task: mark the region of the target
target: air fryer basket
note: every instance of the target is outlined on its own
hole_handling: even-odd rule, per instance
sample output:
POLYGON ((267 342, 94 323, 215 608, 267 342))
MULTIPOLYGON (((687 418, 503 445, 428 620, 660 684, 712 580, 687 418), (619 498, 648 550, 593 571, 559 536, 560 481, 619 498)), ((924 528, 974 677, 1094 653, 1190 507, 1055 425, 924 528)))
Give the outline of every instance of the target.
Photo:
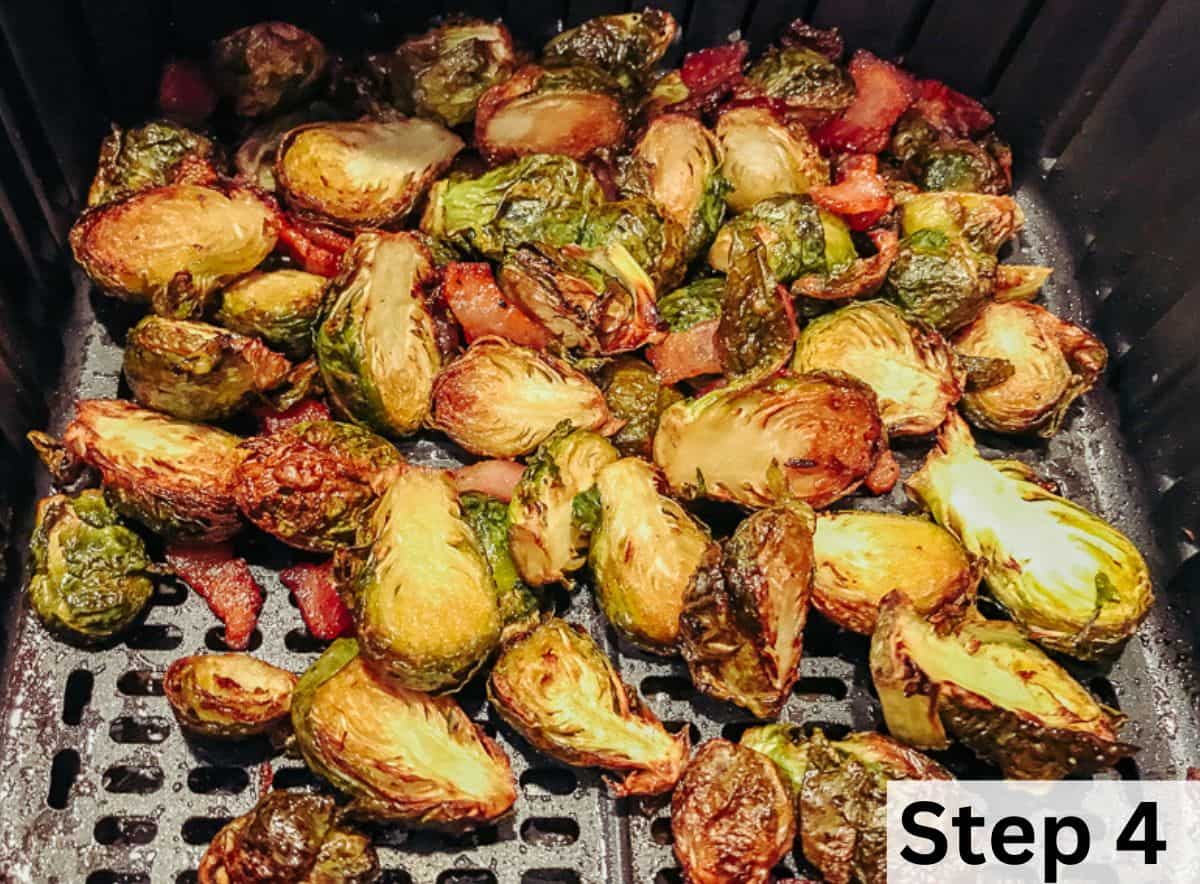
MULTIPOLYGON (((156 73, 167 55, 199 52, 210 39, 242 24, 271 17, 294 21, 336 46, 387 45, 433 16, 455 10, 504 18, 520 37, 535 43, 565 25, 624 5, 546 0, 404 3, 201 0, 40 0, 0 5, 0 548, 5 552, 0 620, 0 881, 194 882, 196 863, 215 830, 255 801, 263 762, 271 761, 276 787, 316 787, 298 760, 272 757, 264 743, 220 747, 182 739, 162 695, 161 676, 171 659, 222 645, 221 630, 201 599, 169 581, 160 586, 144 624, 114 649, 88 653, 47 639, 24 605, 22 565, 34 500, 49 487, 21 438, 32 425, 61 430, 79 397, 116 395, 126 314, 96 292, 70 263, 64 235, 83 198, 107 119, 134 122, 150 112, 156 73)), ((1107 388, 1090 394, 1053 441, 1029 445, 983 437, 984 448, 1022 458, 1131 535, 1153 564, 1160 600, 1141 632, 1112 669, 1075 669, 1098 696, 1131 716, 1125 735, 1144 749, 1112 776, 1174 779, 1200 760, 1200 700, 1194 655, 1197 623, 1187 598, 1198 562, 1190 526, 1200 505, 1200 425, 1199 298, 1194 285, 1200 260, 1190 223, 1200 202, 1200 171, 1192 152, 1199 135, 1200 8, 1187 0, 1025 0, 999 5, 950 0, 763 0, 757 3, 664 1, 686 29, 674 54, 720 41, 738 28, 759 49, 791 17, 841 27, 849 45, 869 48, 987 100, 1017 152, 1018 197, 1028 225, 1010 260, 1055 267, 1045 300, 1056 313, 1099 329, 1115 357, 1107 388)), ((499 722, 475 685, 463 695, 464 705, 508 750, 521 786, 516 817, 462 839, 382 828, 375 831, 387 881, 447 884, 678 881, 665 809, 609 799, 599 777, 548 761, 499 722)), ((881 717, 865 664, 865 641, 811 618, 801 676, 784 717, 835 732, 878 726, 881 717)), ((569 618, 587 625, 666 722, 690 722, 695 739, 741 734, 745 716, 696 694, 681 663, 649 658, 619 643, 584 591, 558 600, 569 618)), ((288 551, 259 538, 244 547, 268 596, 251 649, 271 662, 301 672, 323 647, 308 636, 274 572, 290 563, 288 551)), ((448 465, 454 454, 431 439, 405 446, 415 461, 448 465)), ((995 774, 953 749, 942 758, 962 777, 995 774)), ((898 506, 899 490, 889 499, 855 498, 856 507, 898 506)), ((906 475, 925 449, 899 448, 906 475)), ((806 871, 795 855, 784 864, 793 874, 806 871)))

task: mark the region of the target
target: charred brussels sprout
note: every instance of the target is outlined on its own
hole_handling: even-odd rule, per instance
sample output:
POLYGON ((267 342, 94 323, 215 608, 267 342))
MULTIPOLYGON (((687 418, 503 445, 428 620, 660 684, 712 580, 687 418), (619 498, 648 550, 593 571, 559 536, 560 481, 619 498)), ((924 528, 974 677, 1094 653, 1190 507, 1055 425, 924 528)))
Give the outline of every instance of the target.
POLYGON ((888 151, 898 160, 905 175, 924 190, 971 192, 986 194, 1006 194, 1011 186, 1011 150, 992 133, 977 141, 957 137, 940 131, 927 121, 914 109, 905 114, 895 126, 888 151))
POLYGON ((62 441, 72 455, 99 470, 106 493, 119 514, 136 519, 167 539, 218 542, 232 536, 242 527, 233 494, 233 473, 241 459, 238 437, 211 427, 172 419, 121 400, 84 400, 78 404, 75 418, 67 428, 62 441))
POLYGON ((870 650, 870 669, 890 733, 920 749, 944 749, 956 738, 1013 779, 1055 779, 1102 770, 1135 753, 1137 748, 1119 741, 1116 734, 1124 718, 1098 703, 1072 676, 1022 636, 1012 622, 986 620, 973 607, 953 628, 939 630, 919 614, 903 594, 897 590, 884 598, 870 650))
POLYGON ((513 344, 500 338, 487 337, 475 341, 467 351, 438 376, 433 391, 431 426, 447 434, 452 440, 478 456, 503 458, 527 454, 547 439, 562 421, 609 436, 617 429, 600 390, 582 374, 560 359, 513 344))
POLYGON ((687 498, 703 497, 731 501, 750 508, 764 508, 791 496, 820 509, 850 493, 865 482, 872 491, 887 490, 896 479, 896 470, 873 392, 863 382, 844 376, 815 373, 803 375, 785 375, 716 390, 699 398, 678 403, 663 413, 654 442, 654 457, 675 492, 687 498))
POLYGON ((142 191, 127 198, 87 210, 71 229, 70 242, 76 260, 98 286, 124 299, 152 305, 156 313, 186 318, 201 314, 210 295, 229 282, 257 267, 274 249, 280 225, 278 209, 267 199, 247 187, 176 184, 142 191))
POLYGON ((782 104, 789 118, 797 119, 809 127, 817 126, 836 117, 849 107, 856 95, 855 83, 849 72, 821 53, 810 48, 796 45, 770 48, 746 73, 747 82, 768 98, 782 104))
POLYGON ((951 238, 962 237, 975 251, 993 255, 1007 242, 1018 234, 1024 225, 1024 214, 1012 197, 960 192, 930 192, 899 195, 898 200, 901 207, 901 224, 904 235, 909 236, 921 230, 935 230, 951 238))
POLYGON ((890 436, 922 435, 936 431, 962 395, 962 382, 954 356, 946 342, 938 333, 923 325, 908 321, 898 308, 884 300, 850 304, 814 320, 800 333, 792 366, 796 372, 825 371, 843 372, 867 383, 877 394, 881 416, 890 436))
POLYGON ((441 365, 433 319, 422 296, 425 289, 432 286, 435 274, 430 254, 416 234, 369 232, 360 234, 343 257, 341 274, 332 282, 314 338, 314 347, 327 391, 340 413, 383 434, 402 436, 416 431, 427 417, 434 378, 441 365))
POLYGON ((439 124, 421 119, 391 118, 349 122, 319 122, 300 126, 288 132, 279 145, 274 174, 281 193, 290 207, 307 216, 348 228, 389 226, 403 220, 433 181, 437 179, 463 147, 463 141, 439 124))
POLYGON ((917 516, 850 510, 819 514, 813 539, 815 562, 812 597, 814 607, 830 620, 843 628, 868 635, 873 632, 881 599, 894 589, 903 591, 919 614, 936 623, 957 615, 972 602, 981 575, 976 563, 948 531, 931 521, 917 516))
POLYGON ((298 270, 284 269, 266 273, 255 272, 226 288, 221 295, 221 306, 214 319, 218 324, 240 334, 254 336, 293 359, 305 359, 311 354, 313 329, 323 304, 327 281, 324 277, 298 270))
POLYGON ((632 642, 652 652, 670 654, 676 650, 680 632, 679 623, 690 578, 700 564, 711 542, 707 533, 679 504, 667 496, 661 474, 655 467, 637 458, 623 458, 602 468, 595 479, 601 505, 599 521, 593 535, 589 557, 597 598, 607 618, 632 642))
POLYGON ((590 213, 579 243, 588 249, 602 249, 607 254, 611 254, 614 246, 619 245, 651 279, 655 289, 670 288, 680 281, 686 269, 686 264, 683 258, 684 242, 684 228, 662 212, 648 199, 635 197, 603 204, 590 213))
POLYGON ((198 170, 209 172, 214 161, 215 146, 209 138, 170 121, 153 121, 137 128, 125 130, 114 124, 109 135, 102 141, 98 168, 88 193, 87 206, 96 206, 122 199, 140 191, 172 184, 187 178, 198 170))
POLYGON ((720 318, 726 283, 724 277, 713 277, 695 281, 662 297, 656 305, 659 316, 672 332, 685 331, 700 323, 720 318))
POLYGON ((1020 302, 988 304, 976 319, 957 334, 953 343, 958 353, 977 359, 1002 360, 1012 367, 1012 373, 995 384, 976 385, 964 395, 963 410, 970 421, 978 426, 1004 433, 1036 432, 1047 439, 1058 431, 1072 403, 1093 387, 1107 365, 1107 351, 1103 343, 1083 329, 1057 317, 1037 305, 1020 302))
POLYGON ((328 62, 328 55, 322 43, 308 32, 284 22, 263 22, 240 29, 218 40, 213 47, 211 64, 219 90, 232 100, 235 112, 242 117, 260 117, 296 104, 313 95, 323 76, 328 62))
POLYGON ((1141 554, 1126 536, 1090 511, 1043 488, 1027 465, 1012 460, 988 461, 981 457, 965 423, 953 414, 938 436, 938 444, 919 471, 905 484, 909 494, 959 539, 967 550, 982 560, 983 578, 992 596, 1005 607, 1026 634, 1046 647, 1087 661, 1116 653, 1145 617, 1153 601, 1150 575, 1141 554))
POLYGON ((542 61, 548 66, 582 63, 594 65, 612 73, 624 90, 632 90, 642 86, 647 76, 677 37, 680 28, 671 13, 647 7, 644 11, 595 17, 552 38, 544 47, 542 61))
POLYGON ((804 504, 788 503, 757 512, 741 523, 722 549, 713 546, 691 579, 680 618, 681 648, 695 684, 707 694, 736 703, 760 718, 774 717, 781 711, 797 678, 813 574, 813 512, 804 504))
POLYGON ((291 697, 298 678, 294 675, 244 653, 192 655, 173 661, 163 680, 164 691, 181 728, 203 737, 233 739, 278 731, 289 724, 291 697))
POLYGON ((844 271, 856 260, 857 255, 845 223, 836 217, 817 208, 808 197, 781 196, 763 200, 725 224, 720 230, 708 254, 709 265, 719 272, 726 272, 730 266, 735 242, 753 237, 763 243, 772 273, 780 283, 786 284, 803 275, 829 276, 844 271))
POLYGON ((147 571, 152 567, 140 537, 122 524, 99 490, 86 490, 73 497, 57 494, 39 501, 35 526, 30 542, 32 576, 28 588, 31 606, 41 622, 49 629, 81 643, 104 642, 129 626, 142 611, 154 589, 147 571))
POLYGON ((496 588, 480 542, 465 518, 453 480, 442 471, 403 465, 395 467, 389 486, 380 499, 363 534, 370 545, 342 555, 343 596, 351 610, 364 659, 373 670, 412 690, 433 691, 458 690, 498 644, 501 623, 496 588))
POLYGON ((565 421, 539 448, 526 467, 514 491, 510 505, 508 534, 512 554, 520 573, 526 581, 538 586, 562 580, 585 564, 590 539, 598 518, 598 505, 594 499, 597 474, 602 468, 618 459, 618 451, 602 436, 587 430, 576 430, 565 421))
POLYGON ((703 743, 689 763, 673 795, 671 809, 671 827, 674 838, 674 850, 689 884, 767 884, 772 869, 790 851, 797 827, 789 794, 775 764, 763 754, 719 738, 703 743))
POLYGON ((604 202, 603 193, 591 172, 581 164, 565 156, 535 155, 493 169, 476 179, 451 178, 438 182, 432 190, 422 221, 422 230, 433 236, 445 237, 469 251, 474 251, 494 260, 501 260, 508 249, 527 243, 538 243, 559 246, 577 242, 581 237, 588 215, 604 202))
MULTIPOLYGON (((361 657, 355 639, 337 639, 302 676, 292 698, 292 721, 300 752, 311 769, 353 799, 348 808, 351 813, 368 819, 459 829, 468 828, 502 817, 512 806, 517 795, 508 757, 450 697, 433 697, 377 676, 361 657)), ((448 609, 435 605, 440 616, 448 609)))
POLYGON ((288 377, 292 365, 284 357, 268 349, 261 341, 201 322, 146 316, 129 332, 123 359, 123 372, 135 399, 143 405, 184 420, 215 421, 230 417, 282 386, 288 377))
POLYGON ((760 107, 736 107, 723 113, 716 126, 716 134, 723 152, 722 174, 732 187, 725 200, 734 212, 742 212, 764 199, 781 195, 807 193, 812 187, 829 184, 829 167, 802 125, 796 123, 788 125, 781 122, 768 109, 760 107))
POLYGON ((376 497, 371 485, 372 479, 388 467, 401 462, 400 454, 389 442, 358 426, 331 421, 318 421, 296 424, 269 435, 253 437, 240 445, 245 454, 234 474, 234 495, 244 516, 258 528, 292 546, 313 551, 331 551, 356 544, 376 497))
POLYGON ((235 884, 239 882, 294 882, 298 884, 369 884, 379 879, 380 869, 378 858, 369 838, 341 824, 339 811, 332 797, 297 791, 275 790, 266 793, 250 812, 231 821, 216 834, 201 861, 197 873, 199 884, 235 884))
POLYGON ((653 367, 640 359, 630 356, 623 356, 608 362, 592 375, 600 387, 614 419, 623 422, 623 427, 610 439, 622 455, 650 457, 652 450, 652 442, 662 411, 684 398, 676 389, 662 383, 653 367))
POLYGON ((721 310, 714 339, 714 348, 724 375, 732 379, 769 376, 784 367, 792 355, 797 333, 793 306, 789 293, 777 284, 768 264, 768 249, 759 239, 742 234, 732 244, 721 310))
POLYGON ((515 563, 510 546, 510 528, 509 505, 502 500, 480 492, 467 492, 460 495, 463 518, 470 525, 487 559, 497 593, 501 622, 505 629, 523 627, 537 616, 541 601, 536 591, 523 580, 515 563))
POLYGON ((883 292, 886 297, 901 307, 910 315, 931 325, 943 334, 951 333, 973 320, 983 308, 995 288, 996 258, 975 251, 961 238, 948 236, 937 230, 921 229, 903 239, 900 244, 899 254, 889 270, 883 292))
POLYGON ((1045 266, 1029 265, 999 264, 997 268, 994 298, 998 302, 1019 301, 1029 301, 1035 299, 1042 287, 1052 274, 1053 269, 1045 266))
POLYGON ((689 743, 686 729, 671 736, 633 689, 621 681, 611 661, 582 629, 555 618, 549 618, 505 642, 488 681, 488 698, 504 720, 538 749, 570 765, 599 767, 622 776, 620 781, 608 780, 613 795, 654 795, 672 790, 687 762, 689 743))

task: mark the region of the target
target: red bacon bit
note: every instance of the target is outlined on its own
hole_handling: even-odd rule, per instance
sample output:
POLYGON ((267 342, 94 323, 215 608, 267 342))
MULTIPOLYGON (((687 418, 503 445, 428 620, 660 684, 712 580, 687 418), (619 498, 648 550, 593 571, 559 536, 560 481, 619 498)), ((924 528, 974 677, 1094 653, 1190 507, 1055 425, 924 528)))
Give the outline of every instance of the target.
POLYGON ((871 493, 880 494, 890 492, 900 478, 900 469, 898 463, 890 449, 884 447, 868 475, 864 478, 864 484, 871 493))
POLYGON ((219 99, 204 69, 193 61, 181 59, 168 62, 164 67, 159 86, 158 105, 162 113, 169 118, 192 124, 203 123, 213 112, 219 99))
POLYGON ((225 643, 230 649, 241 650, 247 648, 263 602, 263 591, 253 578, 244 559, 234 557, 231 544, 225 543, 210 545, 188 544, 173 544, 167 547, 166 560, 177 576, 206 601, 213 612, 225 625, 225 643))
POLYGON ((974 99, 950 88, 940 81, 932 80, 920 80, 917 85, 917 97, 913 107, 923 118, 940 131, 963 139, 990 129, 994 123, 994 117, 984 106, 974 99))
POLYGON ((866 50, 857 50, 848 67, 856 86, 856 98, 841 116, 818 129, 815 136, 819 144, 829 152, 878 153, 886 148, 891 128, 917 97, 916 84, 911 76, 894 65, 880 59, 866 50))
POLYGON ((258 794, 260 797, 266 794, 271 790, 274 780, 274 769, 269 761, 263 761, 258 768, 258 794))
POLYGON ((347 634, 353 629, 353 622, 350 612, 339 596, 333 576, 332 560, 320 564, 308 563, 299 563, 279 573, 280 581, 290 590, 296 601, 306 626, 314 637, 323 640, 332 640, 347 634))
POLYGON ((550 336, 546 329, 508 301, 496 283, 491 266, 486 263, 453 262, 445 268, 443 291, 451 312, 462 328, 468 344, 479 338, 493 335, 502 337, 514 343, 543 351, 550 342, 550 336))
POLYGON ((307 398, 301 400, 283 411, 278 411, 264 405, 253 409, 254 416, 258 419, 261 433, 266 434, 274 433, 296 424, 313 421, 331 420, 331 412, 325 403, 317 399, 307 398))
POLYGON ((810 192, 812 199, 821 207, 844 218, 852 229, 860 231, 868 229, 894 208, 894 201, 883 179, 878 173, 878 158, 872 154, 856 154, 845 157, 838 165, 838 184, 815 187, 810 192))
POLYGON ((689 92, 688 98, 666 108, 667 112, 690 114, 710 114, 743 78, 743 67, 748 51, 748 44, 743 40, 721 46, 712 47, 689 53, 685 56, 680 69, 680 79, 689 92))
POLYGON ((519 463, 509 460, 485 460, 450 471, 451 476, 459 493, 474 492, 481 492, 506 502, 511 501, 515 488, 525 468, 519 463))
POLYGON ((351 238, 339 232, 323 226, 307 223, 287 214, 279 235, 279 242, 283 251, 308 272, 331 278, 339 273, 341 256, 352 244, 351 238))
POLYGON ((719 374, 722 369, 716 342, 719 318, 698 323, 685 331, 668 333, 662 342, 647 348, 646 355, 664 384, 673 384, 685 379, 710 374, 719 374))

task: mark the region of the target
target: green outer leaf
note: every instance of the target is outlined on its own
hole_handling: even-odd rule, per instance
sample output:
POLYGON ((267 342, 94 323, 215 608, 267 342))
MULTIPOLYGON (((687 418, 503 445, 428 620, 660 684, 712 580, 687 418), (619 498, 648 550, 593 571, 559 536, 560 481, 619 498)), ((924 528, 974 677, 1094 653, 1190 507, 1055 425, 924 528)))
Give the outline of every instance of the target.
POLYGON ((489 495, 477 492, 469 492, 461 495, 460 500, 464 519, 475 533, 488 561, 497 590, 502 623, 506 626, 525 622, 539 610, 540 600, 534 590, 521 579, 509 550, 509 504, 489 495))
POLYGON ((339 789, 352 794, 358 788, 354 779, 322 763, 322 754, 308 725, 308 716, 317 689, 355 659, 359 654, 358 642, 352 638, 342 638, 334 641, 308 669, 303 673, 293 691, 291 703, 291 719, 298 747, 306 763, 313 771, 339 789))
POLYGON ((724 297, 725 278, 720 276, 697 280, 660 298, 657 305, 659 316, 667 325, 672 332, 682 332, 699 323, 720 317, 724 297))

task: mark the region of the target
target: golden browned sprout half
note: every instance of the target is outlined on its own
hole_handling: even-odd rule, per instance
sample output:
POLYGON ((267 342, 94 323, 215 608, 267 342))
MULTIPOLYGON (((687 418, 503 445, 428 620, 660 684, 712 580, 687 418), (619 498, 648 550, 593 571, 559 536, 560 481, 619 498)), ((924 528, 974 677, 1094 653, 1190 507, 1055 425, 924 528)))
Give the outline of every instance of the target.
POLYGON ((297 681, 296 675, 243 653, 192 655, 175 660, 169 667, 163 680, 163 689, 181 728, 198 736, 226 739, 237 739, 265 733, 276 733, 290 726, 289 716, 292 693, 297 681))
POLYGON ((807 193, 812 187, 829 184, 829 166, 801 124, 788 125, 778 120, 769 109, 762 107, 738 107, 722 113, 715 130, 724 156, 722 174, 733 188, 725 197, 729 207, 736 213, 743 212, 761 200, 782 195, 807 193))
POLYGON ((313 329, 323 302, 328 281, 325 277, 293 269, 283 269, 265 273, 255 272, 237 281, 222 291, 220 307, 215 317, 216 323, 235 332, 259 338, 270 347, 294 359, 305 359, 311 354, 313 329))

